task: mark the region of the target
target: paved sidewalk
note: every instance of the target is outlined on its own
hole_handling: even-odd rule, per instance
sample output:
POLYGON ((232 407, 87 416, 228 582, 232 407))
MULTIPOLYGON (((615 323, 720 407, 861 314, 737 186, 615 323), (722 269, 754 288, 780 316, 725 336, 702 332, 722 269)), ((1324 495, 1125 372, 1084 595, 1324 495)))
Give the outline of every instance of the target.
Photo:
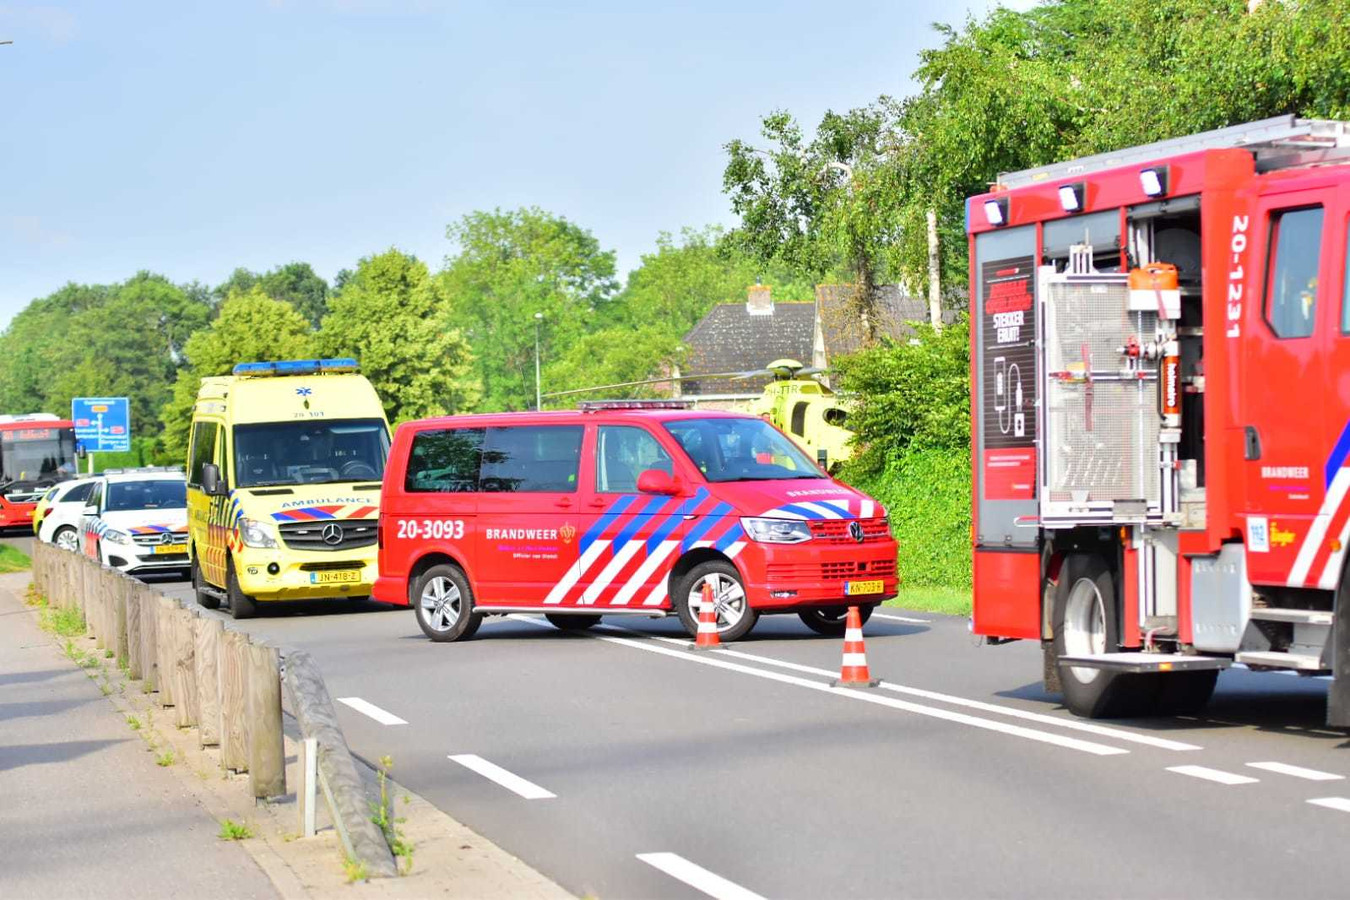
POLYGON ((0 871, 0 898, 130 898, 191 897, 274 898, 277 891, 244 848, 217 839, 218 824, 169 771, 156 766, 143 742, 102 695, 98 685, 59 652, 37 627, 37 614, 14 593, 27 581, 26 575, 0 578, 0 845, 5 851, 0 871))

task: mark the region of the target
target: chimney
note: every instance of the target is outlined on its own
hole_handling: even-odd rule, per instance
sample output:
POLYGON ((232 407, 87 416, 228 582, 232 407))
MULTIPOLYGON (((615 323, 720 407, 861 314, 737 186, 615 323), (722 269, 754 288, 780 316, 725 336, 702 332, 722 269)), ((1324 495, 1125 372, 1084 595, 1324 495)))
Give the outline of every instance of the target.
POLYGON ((747 297, 746 306, 748 314, 752 316, 773 314, 773 302, 771 296, 771 287, 757 282, 754 286, 749 287, 747 297))

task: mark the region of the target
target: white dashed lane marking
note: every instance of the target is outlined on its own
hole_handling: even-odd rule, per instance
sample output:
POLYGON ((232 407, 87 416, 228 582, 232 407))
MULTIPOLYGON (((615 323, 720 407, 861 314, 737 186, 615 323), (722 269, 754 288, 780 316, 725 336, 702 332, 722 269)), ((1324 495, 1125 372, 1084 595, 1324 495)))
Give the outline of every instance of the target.
POLYGON ((932 620, 921 619, 882 613, 873 613, 872 618, 882 619, 892 621, 896 621, 909 624, 927 624, 932 620))
POLYGON ((363 699, 356 697, 347 697, 345 698, 337 698, 338 702, 342 703, 355 710, 384 725, 403 725, 408 724, 405 720, 363 699))
POLYGON ((708 896, 722 900, 764 900, 760 896, 673 853, 665 852, 637 854, 637 859, 652 866, 708 896))
POLYGON ((1321 781, 1342 780, 1345 776, 1272 761, 1265 762, 1254 762, 1245 764, 1249 767, 1312 781, 1321 781))
POLYGON ((1255 783, 1260 779, 1196 765, 1183 765, 1185 766, 1169 767, 1167 771, 1185 775, 1226 785, 1237 785, 1255 783))
POLYGON ((448 755, 450 760, 471 770, 526 799, 534 800, 556 798, 555 794, 509 771, 474 754, 448 755))
POLYGON ((1343 812, 1350 812, 1350 799, 1341 797, 1328 797, 1326 798, 1311 799, 1307 801, 1310 804, 1332 809, 1343 812))

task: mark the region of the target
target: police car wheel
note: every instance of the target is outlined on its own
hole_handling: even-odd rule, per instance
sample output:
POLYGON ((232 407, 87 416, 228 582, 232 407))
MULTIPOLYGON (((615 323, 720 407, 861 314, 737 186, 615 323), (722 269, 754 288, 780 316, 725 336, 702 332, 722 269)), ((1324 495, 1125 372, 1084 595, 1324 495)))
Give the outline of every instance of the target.
POLYGON ((257 603, 240 589, 235 572, 233 561, 229 560, 227 564, 227 600, 232 618, 237 620, 251 618, 257 614, 257 603))
POLYGON ((750 608, 745 590, 739 573, 729 561, 714 560, 698 564, 685 575, 675 587, 673 601, 678 617, 691 637, 697 636, 699 607, 705 582, 711 585, 716 603, 718 632, 721 640, 732 641, 741 638, 752 629, 758 618, 757 612, 750 608))
POLYGON ((475 612, 472 590, 463 571, 450 563, 431 567, 417 580, 412 598, 417 621, 424 634, 434 642, 450 642, 470 638, 481 624, 482 615, 475 612))
POLYGON ((552 624, 563 631, 580 631, 588 629, 599 623, 601 617, 597 615, 546 614, 545 618, 552 624))
MULTIPOLYGON (((797 613, 800 619, 812 630, 819 634, 827 636, 841 636, 845 634, 848 607, 817 607, 797 613)), ((859 611, 862 623, 866 623, 874 610, 874 605, 861 605, 859 611)))
POLYGON ((78 549, 78 535, 75 529, 70 526, 63 526, 57 530, 52 539, 52 543, 60 549, 68 551, 74 551, 78 549))
POLYGON ((203 582, 198 561, 194 559, 191 564, 190 571, 191 582, 197 602, 202 607, 208 609, 218 609, 220 605, 220 600, 218 596, 203 589, 203 582))

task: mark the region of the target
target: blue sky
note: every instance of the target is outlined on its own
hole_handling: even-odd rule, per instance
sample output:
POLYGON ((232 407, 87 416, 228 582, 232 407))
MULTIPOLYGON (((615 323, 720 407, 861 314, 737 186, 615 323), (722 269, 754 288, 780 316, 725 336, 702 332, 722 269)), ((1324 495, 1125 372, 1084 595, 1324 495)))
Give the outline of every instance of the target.
POLYGON ((984 13, 996 0, 739 3, 497 3, 418 0, 255 0, 36 4, 0 1, 0 61, 0 325, 26 304, 68 282, 109 282, 148 268, 180 281, 221 282, 236 265, 261 270, 293 260, 308 261, 327 279, 362 256, 396 245, 438 268, 449 250, 444 226, 473 209, 536 205, 589 227, 605 248, 618 250, 621 274, 635 267, 661 231, 733 220, 720 186, 725 141, 755 135, 760 115, 784 107, 812 126, 824 111, 863 105, 883 93, 905 95, 921 49, 939 41, 929 23, 984 13))

